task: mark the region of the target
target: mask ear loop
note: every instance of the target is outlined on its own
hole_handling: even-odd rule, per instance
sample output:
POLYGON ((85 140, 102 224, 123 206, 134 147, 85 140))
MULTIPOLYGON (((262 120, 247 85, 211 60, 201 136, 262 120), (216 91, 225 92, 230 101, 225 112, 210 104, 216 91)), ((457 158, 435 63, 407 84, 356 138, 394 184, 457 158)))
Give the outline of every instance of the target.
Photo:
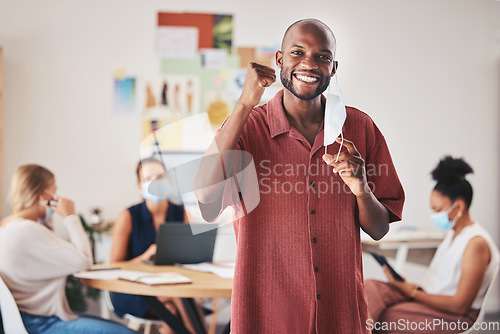
POLYGON ((343 145, 344 139, 342 131, 341 133, 341 142, 337 155, 335 162, 338 162, 339 156, 339 155, 341 152, 341 150, 343 145))
MULTIPOLYGON (((455 224, 457 220, 462 216, 462 212, 458 211, 454 219, 453 220, 453 221, 455 224)), ((449 214, 453 211, 455 206, 456 206, 457 202, 455 202, 447 211, 449 217, 449 214)))

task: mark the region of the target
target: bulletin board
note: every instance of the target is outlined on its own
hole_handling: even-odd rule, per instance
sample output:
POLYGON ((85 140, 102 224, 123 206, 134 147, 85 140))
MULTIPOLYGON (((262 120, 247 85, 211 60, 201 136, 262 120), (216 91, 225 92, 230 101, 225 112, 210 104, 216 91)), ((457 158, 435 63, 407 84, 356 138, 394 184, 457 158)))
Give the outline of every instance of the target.
MULTIPOLYGON (((115 74, 114 101, 115 114, 140 114, 141 138, 141 157, 150 155, 156 151, 186 151, 197 152, 204 151, 212 139, 215 131, 232 112, 241 93, 246 73, 246 67, 251 60, 273 67, 276 47, 236 47, 233 42, 233 15, 222 13, 193 13, 159 12, 157 16, 156 36, 154 48, 159 62, 158 73, 128 77, 121 73, 115 74)), ((269 100, 283 86, 277 83, 266 90, 261 102, 269 100)))

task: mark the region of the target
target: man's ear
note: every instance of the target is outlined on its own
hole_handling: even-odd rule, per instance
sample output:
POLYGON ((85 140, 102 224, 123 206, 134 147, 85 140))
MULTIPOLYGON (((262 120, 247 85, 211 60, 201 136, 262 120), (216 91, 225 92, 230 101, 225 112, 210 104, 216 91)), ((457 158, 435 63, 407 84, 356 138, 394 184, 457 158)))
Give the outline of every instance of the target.
POLYGON ((276 64, 278 68, 281 68, 282 64, 282 61, 283 55, 282 51, 278 50, 277 52, 276 50, 275 58, 276 64))
POLYGON ((332 76, 335 75, 336 72, 338 68, 338 61, 333 61, 333 63, 332 76))

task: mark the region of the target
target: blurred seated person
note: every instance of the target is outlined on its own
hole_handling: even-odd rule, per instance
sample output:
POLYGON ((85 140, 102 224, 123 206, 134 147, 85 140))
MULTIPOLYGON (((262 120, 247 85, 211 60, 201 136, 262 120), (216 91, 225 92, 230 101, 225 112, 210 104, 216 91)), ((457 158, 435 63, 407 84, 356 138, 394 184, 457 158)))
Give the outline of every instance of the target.
POLYGON ((90 243, 78 217, 76 216, 74 203, 70 199, 56 196, 57 188, 53 173, 40 165, 30 164, 19 167, 14 175, 10 189, 11 215, 3 220, 0 226, 0 275, 11 292, 18 306, 25 327, 29 333, 54 334, 77 333, 136 333, 123 325, 106 320, 84 315, 77 316, 70 310, 65 291, 67 275, 87 269, 92 265, 93 261, 90 243), (60 215, 69 240, 65 241, 53 232, 51 218, 53 213, 60 215))
POLYGON ((373 331, 375 333, 459 333, 464 331, 463 327, 457 326, 458 322, 472 325, 477 317, 486 291, 499 264, 499 251, 489 234, 481 225, 472 219, 469 212, 473 195, 472 187, 465 177, 473 170, 465 161, 448 156, 441 160, 431 174, 436 184, 430 196, 430 205, 433 212, 431 218, 435 225, 447 232, 443 241, 438 248, 427 272, 420 284, 397 281, 385 266, 384 271, 389 283, 366 279, 365 284, 370 318, 367 324, 382 329, 390 323, 402 324, 428 322, 433 323, 434 319, 447 324, 413 330, 395 326, 389 330, 373 331))
MULTIPOLYGON (((122 211, 113 226, 113 237, 110 258, 110 262, 125 261, 150 261, 156 253, 156 237, 160 225, 164 223, 187 223, 187 216, 183 205, 173 203, 170 199, 174 189, 164 166, 162 162, 154 157, 150 157, 140 161, 136 169, 137 179, 137 185, 143 197, 143 201, 122 211)), ((128 314, 143 318, 155 318, 156 316, 146 303, 141 300, 140 296, 120 293, 111 293, 111 298, 116 314, 121 317, 128 314)), ((194 331, 182 302, 181 298, 158 297, 168 310, 181 319, 184 324, 189 330, 194 331)), ((164 329, 168 332, 169 328, 164 329)))

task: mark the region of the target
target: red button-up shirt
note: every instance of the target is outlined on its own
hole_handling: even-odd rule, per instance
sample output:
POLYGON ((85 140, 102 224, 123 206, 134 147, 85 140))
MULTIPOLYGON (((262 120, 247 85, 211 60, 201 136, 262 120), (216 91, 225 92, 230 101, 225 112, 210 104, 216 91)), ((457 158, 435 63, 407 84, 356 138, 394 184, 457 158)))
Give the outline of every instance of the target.
MULTIPOLYGON (((250 114, 240 138, 238 149, 252 154, 259 186, 246 186, 246 193, 252 189, 259 193, 252 196, 261 202, 243 215, 241 205, 237 205, 237 219, 233 222, 237 243, 236 266, 232 298, 231 333, 296 333, 300 334, 319 333, 366 333, 367 307, 363 281, 362 256, 356 198, 338 175, 323 162, 323 124, 312 145, 291 125, 284 113, 282 90, 276 96, 267 103, 254 108, 250 114)), ((344 138, 353 141, 365 162, 368 181, 377 199, 390 211, 390 221, 400 220, 404 201, 404 193, 394 167, 384 137, 369 116, 355 108, 347 107, 347 118, 343 128, 344 138)), ((245 207, 245 194, 236 196, 234 183, 228 183, 224 192, 222 209, 228 205, 235 205, 235 198, 240 197, 245 207)), ((339 143, 328 146, 328 154, 337 154, 339 143)))

